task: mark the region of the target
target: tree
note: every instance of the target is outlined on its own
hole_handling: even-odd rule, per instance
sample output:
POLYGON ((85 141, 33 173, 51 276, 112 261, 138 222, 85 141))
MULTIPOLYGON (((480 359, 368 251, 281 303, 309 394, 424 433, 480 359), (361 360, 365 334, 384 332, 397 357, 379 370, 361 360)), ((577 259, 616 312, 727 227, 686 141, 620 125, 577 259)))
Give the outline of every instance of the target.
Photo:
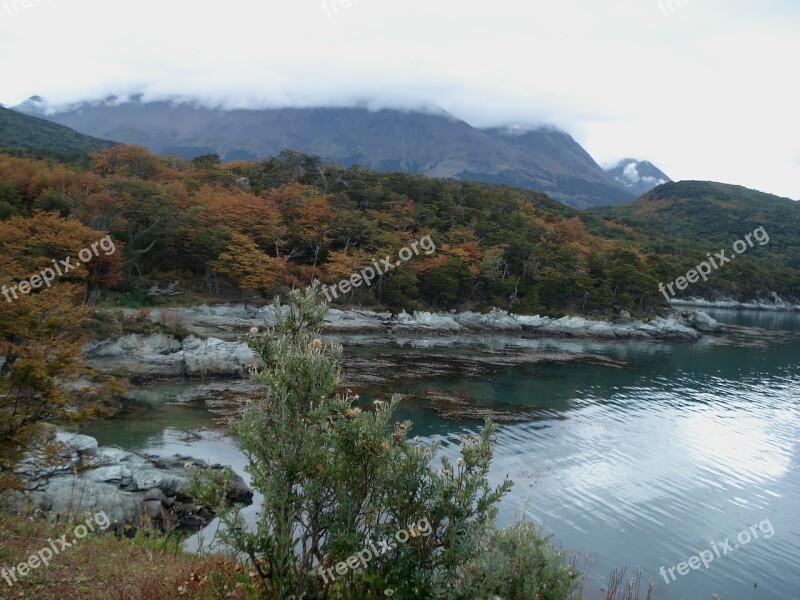
POLYGON ((143 147, 131 145, 116 145, 90 154, 92 163, 92 169, 99 174, 106 175, 114 174, 145 179, 152 179, 164 173, 164 167, 162 159, 151 153, 143 147))
MULTIPOLYGON (((272 251, 286 235, 286 228, 283 224, 281 215, 273 201, 239 191, 224 190, 205 187, 192 197, 192 202, 197 204, 202 212, 197 226, 204 229, 209 227, 224 228, 247 236, 263 249, 272 251)), ((191 232, 194 237, 203 237, 203 230, 191 232)))
POLYGON ((236 283, 242 290, 266 291, 275 284, 285 268, 285 263, 279 259, 271 257, 259 249, 257 245, 247 236, 237 233, 232 233, 230 244, 217 260, 211 263, 213 268, 236 283))
POLYGON ((8 474, 17 458, 24 452, 38 424, 44 422, 73 422, 90 417, 100 409, 102 397, 96 388, 68 388, 78 379, 93 374, 86 366, 81 352, 85 341, 80 334, 80 322, 89 316, 89 310, 81 304, 81 291, 79 285, 61 284, 55 288, 38 293, 21 297, 12 303, 0 301, 0 433, 0 470, 8 474))
MULTIPOLYGON (((46 269, 56 270, 62 260, 69 260, 72 268, 65 268, 63 274, 57 277, 57 283, 75 283, 84 287, 84 301, 93 303, 99 289, 114 286, 121 278, 121 244, 112 240, 106 233, 89 228, 76 221, 64 219, 54 213, 35 212, 31 217, 16 216, 0 223, 0 272, 4 277, 4 283, 10 286, 13 282, 27 279, 46 269), (87 249, 91 254, 90 259, 85 262, 80 258, 82 249, 85 258, 87 249)), ((52 273, 55 281, 57 273, 52 273)))
MULTIPOLYGON (((326 346, 318 337, 327 308, 317 302, 317 284, 304 292, 290 291, 288 306, 274 305, 278 323, 268 333, 252 333, 249 342, 264 364, 254 372, 253 379, 264 386, 264 398, 251 404, 233 430, 247 459, 253 487, 265 496, 253 531, 246 526, 239 509, 224 514, 226 542, 247 557, 264 584, 264 598, 376 598, 394 595, 398 598, 472 598, 472 590, 463 586, 469 568, 478 573, 492 544, 503 542, 511 581, 530 587, 518 598, 568 599, 563 593, 575 587, 575 576, 566 570, 561 555, 538 553, 524 561, 511 544, 493 534, 497 505, 512 483, 506 481, 493 489, 486 480, 493 453, 493 426, 490 422, 479 435, 465 437, 456 464, 442 457, 440 470, 432 465, 438 449, 408 438, 411 424, 393 419, 401 398, 377 403, 373 412, 357 407, 358 398, 340 390, 340 346, 326 346), (370 547, 390 537, 397 541, 377 554, 370 547), (350 557, 366 555, 361 566, 342 569, 350 557), (534 570, 523 574, 516 565, 534 570)), ((206 472, 197 471, 192 495, 221 500, 223 491, 206 472)), ((520 530, 518 537, 527 552, 538 535, 520 530)), ((490 594, 497 589, 497 578, 481 587, 490 594)))
POLYGON ((91 313, 84 303, 94 277, 95 284, 112 282, 119 266, 101 252, 99 256, 59 277, 54 274, 49 288, 41 283, 41 272, 53 268, 53 261, 69 258, 74 265, 82 249, 89 248, 105 235, 72 221, 65 220, 52 213, 35 213, 31 218, 15 217, 0 223, 0 280, 4 287, 0 302, 0 450, 0 470, 8 474, 15 461, 26 448, 37 425, 45 421, 74 421, 87 418, 98 411, 107 393, 118 391, 116 381, 99 379, 87 366, 82 351, 85 341, 81 333, 81 324, 91 313), (21 281, 34 282, 34 275, 40 278, 40 285, 24 294, 21 281), (99 385, 74 385, 81 378, 84 384, 93 381, 99 385))

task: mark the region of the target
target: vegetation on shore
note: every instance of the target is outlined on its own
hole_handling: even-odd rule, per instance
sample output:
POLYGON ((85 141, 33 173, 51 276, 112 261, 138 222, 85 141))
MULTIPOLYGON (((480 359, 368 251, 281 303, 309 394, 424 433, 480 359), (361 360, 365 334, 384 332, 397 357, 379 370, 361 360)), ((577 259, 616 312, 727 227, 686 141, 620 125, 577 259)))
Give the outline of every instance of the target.
MULTIPOLYGON (((89 305, 126 298, 134 305, 184 293, 248 301, 304 287, 315 279, 333 283, 429 234, 437 253, 418 257, 379 277, 373 286, 352 289, 345 302, 399 309, 501 308, 546 314, 656 311, 664 306, 657 283, 670 280, 756 226, 765 226, 774 239, 769 255, 757 249, 691 292, 749 299, 773 290, 790 299, 800 297, 800 255, 795 238, 798 206, 782 203, 762 207, 763 197, 712 187, 667 187, 642 198, 626 214, 622 208, 581 214, 540 194, 507 187, 338 168, 290 151, 267 161, 222 164, 214 154, 190 160, 157 157, 138 147, 114 146, 94 152, 85 164, 0 154, 0 284, 19 291, 0 299, 0 487, 13 487, 12 469, 39 423, 74 421, 94 416, 120 385, 89 370, 81 353, 88 332, 119 324, 95 318, 89 305), (116 248, 27 293, 19 286, 58 261, 73 257, 107 235, 116 248), (749 216, 743 232, 733 220, 715 217, 694 223, 707 207, 749 216), (758 209, 746 214, 747 201, 758 209)), ((526 522, 501 531, 494 527, 495 510, 507 487, 490 488, 486 478, 492 455, 492 427, 464 443, 459 463, 433 467, 434 450, 408 439, 409 424, 392 422, 396 401, 361 413, 339 389, 338 350, 321 345, 316 336, 323 309, 315 304, 315 288, 306 295, 291 291, 292 308, 273 333, 250 340, 267 365, 255 378, 266 386, 265 398, 252 406, 235 430, 250 461, 255 485, 267 499, 256 533, 246 531, 236 513, 229 513, 229 542, 249 560, 245 575, 233 560, 188 556, 159 547, 107 537, 86 540, 87 555, 74 552, 74 572, 43 570, 19 588, 39 597, 69 597, 76 581, 83 597, 164 597, 192 582, 198 598, 234 593, 281 599, 304 592, 308 598, 380 597, 389 591, 398 597, 506 597, 562 600, 579 595, 579 579, 568 559, 526 522), (396 548, 391 554, 329 582, 312 572, 357 553, 370 540, 421 518, 429 519, 434 533, 396 548), (121 577, 118 567, 129 550, 133 569, 121 577), (296 532, 304 536, 300 554, 295 554, 296 532), (210 578, 197 572, 217 565, 210 578), (165 579, 164 565, 175 567, 165 579)), ((54 526, 3 513, 0 558, 18 560, 17 538, 34 547, 54 526)), ((142 312, 131 324, 143 331, 179 330, 179 323, 151 323, 142 312)))
POLYGON ((283 317, 266 333, 251 332, 250 343, 265 365, 253 372, 253 380, 263 385, 264 397, 252 403, 232 429, 246 458, 254 489, 264 496, 254 528, 246 523, 240 510, 227 511, 221 502, 226 488, 217 475, 197 470, 191 495, 218 507, 225 524, 220 536, 259 574, 264 598, 342 599, 347 598, 500 598, 562 600, 579 597, 580 576, 563 552, 553 548, 539 531, 524 519, 502 531, 494 526, 499 503, 512 484, 508 479, 493 488, 487 479, 493 454, 495 426, 488 422, 479 435, 463 437, 459 456, 455 463, 442 456, 437 467, 438 446, 410 439, 411 423, 393 419, 400 397, 377 402, 371 412, 355 407, 356 398, 341 388, 340 346, 323 344, 319 337, 327 307, 318 300, 318 285, 303 292, 291 291, 283 317))
POLYGON ((0 511, 0 569, 4 569, 8 579, 0 578, 0 597, 10 599, 35 598, 39 600, 163 600, 167 598, 188 598, 200 600, 224 598, 255 598, 255 579, 230 555, 202 556, 184 551, 181 540, 173 536, 164 536, 143 530, 132 538, 105 533, 91 533, 53 557, 48 565, 40 564, 22 576, 9 571, 44 548, 50 547, 48 540, 56 540, 65 534, 70 541, 74 525, 80 523, 65 516, 52 515, 46 519, 27 514, 0 511))

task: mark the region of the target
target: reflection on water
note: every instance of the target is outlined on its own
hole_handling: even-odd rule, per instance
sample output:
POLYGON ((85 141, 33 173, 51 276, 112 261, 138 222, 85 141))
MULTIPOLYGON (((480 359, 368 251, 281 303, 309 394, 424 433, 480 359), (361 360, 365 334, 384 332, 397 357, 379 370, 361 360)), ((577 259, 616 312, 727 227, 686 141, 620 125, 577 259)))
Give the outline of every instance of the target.
MULTIPOLYGON (((478 424, 448 422, 431 415, 413 395, 431 388, 466 396, 485 403, 509 403, 536 410, 540 416, 535 422, 501 426, 492 477, 497 484, 508 474, 516 483, 503 505, 501 520, 504 525, 523 509, 568 549, 593 555, 586 598, 602 598, 601 589, 611 568, 626 565, 631 573, 638 564, 657 583, 655 599, 707 599, 715 592, 728 599, 800 600, 800 342, 781 343, 768 348, 742 348, 701 344, 656 344, 529 340, 494 337, 488 341, 495 349, 512 344, 534 344, 546 351, 590 352, 626 361, 626 368, 584 363, 501 366, 490 376, 471 378, 453 376, 426 380, 400 375, 396 380, 397 388, 410 394, 401 411, 415 422, 414 432, 442 442, 443 453, 457 452, 458 435, 478 424), (667 585, 658 573, 661 566, 668 568, 768 518, 776 532, 770 539, 758 539, 667 585)), ((200 402, 163 403, 165 397, 175 400, 181 389, 161 389, 154 395, 159 400, 149 412, 92 426, 90 433, 104 442, 158 454, 183 453, 230 465, 244 475, 244 458, 230 439, 218 433, 205 432, 187 437, 186 430, 211 424, 211 416, 200 402)), ((369 357, 435 347, 459 353, 473 352, 485 342, 474 339, 455 347, 441 338, 401 340, 401 344, 361 335, 349 351, 369 357)), ((714 311, 714 318, 800 330, 800 316, 752 312, 722 315, 714 311)))
POLYGON ((721 322, 730 324, 774 330, 796 331, 800 330, 800 314, 788 312, 759 311, 751 310, 724 309, 702 309, 713 318, 721 322))

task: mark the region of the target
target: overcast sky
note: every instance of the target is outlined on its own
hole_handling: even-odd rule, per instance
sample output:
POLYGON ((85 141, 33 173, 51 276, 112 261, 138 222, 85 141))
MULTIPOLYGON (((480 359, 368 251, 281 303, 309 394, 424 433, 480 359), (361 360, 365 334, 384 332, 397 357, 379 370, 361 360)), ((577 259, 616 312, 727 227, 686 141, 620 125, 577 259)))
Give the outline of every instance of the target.
POLYGON ((476 126, 555 124, 572 134, 602 165, 629 156, 651 160, 674 179, 707 179, 743 185, 797 199, 800 195, 800 97, 797 70, 800 57, 800 3, 796 0, 511 0, 348 0, 283 0, 209 2, 197 0, 0 0, 0 101, 8 107, 36 93, 58 103, 143 91, 152 99, 179 94, 236 107, 350 105, 405 107, 438 106, 476 126))

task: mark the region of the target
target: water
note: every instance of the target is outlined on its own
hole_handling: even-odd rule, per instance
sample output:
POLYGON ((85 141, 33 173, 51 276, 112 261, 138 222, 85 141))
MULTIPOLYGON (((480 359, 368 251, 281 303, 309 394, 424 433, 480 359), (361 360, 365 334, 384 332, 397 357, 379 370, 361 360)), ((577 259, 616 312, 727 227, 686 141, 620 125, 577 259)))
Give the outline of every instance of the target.
MULTIPOLYGON (((722 346, 707 344, 659 344, 529 340, 498 337, 462 340, 459 347, 444 339, 390 341, 360 336, 348 352, 366 358, 445 352, 464 355, 514 346, 529 346, 556 353, 580 351, 624 361, 625 367, 577 363, 504 366, 476 376, 393 374, 392 388, 411 394, 402 414, 415 422, 414 432, 441 443, 443 453, 457 453, 459 433, 478 430, 477 421, 454 422, 432 415, 419 396, 432 389, 469 397, 477 402, 530 411, 536 418, 526 423, 501 425, 491 478, 497 484, 508 474, 516 483, 502 505, 501 522, 505 525, 523 510, 567 549, 589 557, 586 598, 600 598, 610 570, 627 565, 629 574, 638 566, 656 582, 654 599, 709 599, 713 592, 731 600, 800 600, 800 341, 776 342, 765 348, 722 346), (705 551, 708 566, 680 575, 675 566, 705 551), (730 549, 723 555, 727 537, 730 549)), ((88 432, 104 442, 158 454, 183 453, 230 465, 243 474, 244 460, 229 437, 209 431, 188 435, 187 430, 212 423, 213 416, 201 402, 173 402, 180 389, 162 388, 155 391, 153 411, 91 426, 88 432)), ((715 310, 712 316, 724 321, 800 331, 800 316, 715 310)), ((366 391, 366 402, 379 392, 366 391)))

